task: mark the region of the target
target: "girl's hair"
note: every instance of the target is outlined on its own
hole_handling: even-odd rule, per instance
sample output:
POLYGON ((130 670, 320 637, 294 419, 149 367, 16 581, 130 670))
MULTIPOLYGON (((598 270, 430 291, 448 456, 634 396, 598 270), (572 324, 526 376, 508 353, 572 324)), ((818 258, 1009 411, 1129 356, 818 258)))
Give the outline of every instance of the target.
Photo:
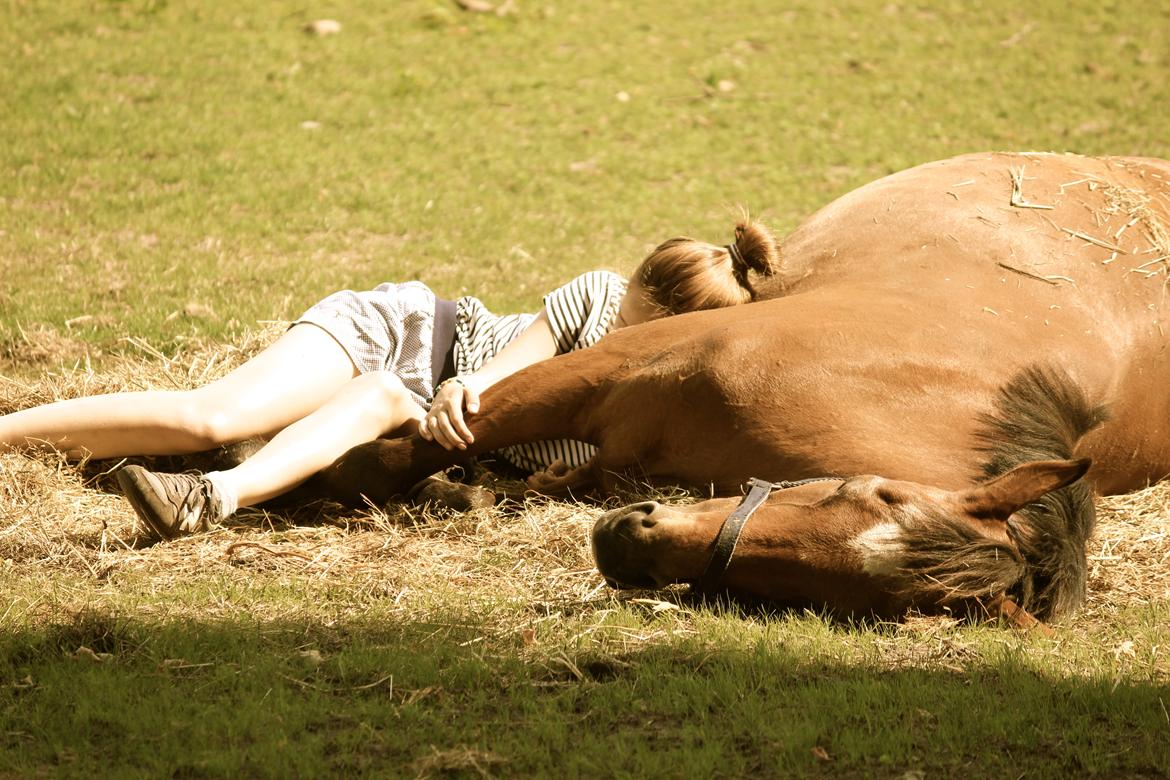
POLYGON ((780 262, 778 242, 767 227, 746 217, 736 225, 734 243, 720 246, 684 237, 673 238, 659 245, 640 265, 633 277, 643 288, 646 298, 664 314, 676 314, 705 309, 718 308, 756 300, 756 291, 749 276, 751 271, 768 276, 778 269, 780 262))

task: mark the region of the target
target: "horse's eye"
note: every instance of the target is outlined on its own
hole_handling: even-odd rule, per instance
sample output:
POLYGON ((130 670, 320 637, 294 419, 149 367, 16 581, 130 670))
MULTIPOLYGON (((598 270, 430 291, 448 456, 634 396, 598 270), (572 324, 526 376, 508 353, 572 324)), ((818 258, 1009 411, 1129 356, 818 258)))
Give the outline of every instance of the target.
POLYGON ((876 494, 879 499, 885 503, 891 505, 898 505, 905 502, 904 496, 899 492, 892 489, 887 486, 881 486, 876 490, 876 494))

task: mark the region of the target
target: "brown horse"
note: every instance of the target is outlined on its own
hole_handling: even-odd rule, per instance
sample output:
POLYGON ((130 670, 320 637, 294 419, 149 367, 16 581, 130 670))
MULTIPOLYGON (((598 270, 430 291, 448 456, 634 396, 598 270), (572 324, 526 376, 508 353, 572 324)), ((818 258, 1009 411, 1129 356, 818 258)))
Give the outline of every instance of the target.
MULTIPOLYGON (((1164 325, 1170 244, 1170 164, 1160 160, 1029 154, 981 154, 932 163, 879 180, 837 200, 806 221, 785 241, 785 267, 757 303, 659 320, 610 334, 598 346, 536 365, 491 388, 470 427, 477 441, 466 452, 450 453, 415 436, 367 444, 346 454, 325 476, 335 494, 351 502, 388 500, 428 474, 463 458, 520 442, 564 436, 597 444, 597 457, 580 469, 534 480, 547 493, 612 489, 626 475, 709 486, 717 494, 737 494, 745 480, 843 477, 775 491, 748 522, 725 570, 705 586, 786 603, 810 603, 849 613, 899 614, 907 608, 1012 609, 1016 601, 1045 618, 1074 608, 1084 593, 1084 545, 1092 527, 1091 489, 1078 480, 1087 468, 1092 489, 1105 494, 1133 489, 1170 473, 1170 439, 1161 428, 1170 404, 1170 374, 1164 325)), ((593 540, 599 568, 612 582, 635 586, 700 580, 735 498, 673 508, 649 502, 609 512, 596 523, 593 540)))

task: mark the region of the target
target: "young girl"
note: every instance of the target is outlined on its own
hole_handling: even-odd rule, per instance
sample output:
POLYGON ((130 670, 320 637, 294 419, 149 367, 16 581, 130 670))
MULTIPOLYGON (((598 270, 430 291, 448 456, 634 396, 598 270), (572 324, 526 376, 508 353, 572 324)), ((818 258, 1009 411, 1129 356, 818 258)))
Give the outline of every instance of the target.
MULTIPOLYGON (((756 296, 748 273, 772 274, 780 261, 774 237, 762 224, 746 221, 736 226, 734 243, 724 247, 679 237, 657 246, 628 280, 609 272, 588 272, 547 295, 539 314, 493 316, 476 297, 444 302, 422 283, 384 284, 369 292, 340 291, 312 307, 271 346, 223 378, 194 390, 115 393, 60 401, 0 417, 0 450, 49 446, 71 457, 109 458, 130 455, 174 455, 202 451, 259 435, 271 438, 264 447, 235 468, 199 476, 153 472, 131 465, 119 470, 118 481, 139 517, 164 540, 205 530, 238 510, 284 493, 327 466, 352 447, 379 437, 405 435, 413 430, 447 448, 464 448, 474 440, 464 418, 479 411, 480 394, 499 380, 535 362, 594 344, 611 330, 668 315, 747 302, 756 296)), ((560 461, 572 468, 587 462, 593 449, 581 442, 557 441, 512 447, 499 454, 532 473, 560 461)))

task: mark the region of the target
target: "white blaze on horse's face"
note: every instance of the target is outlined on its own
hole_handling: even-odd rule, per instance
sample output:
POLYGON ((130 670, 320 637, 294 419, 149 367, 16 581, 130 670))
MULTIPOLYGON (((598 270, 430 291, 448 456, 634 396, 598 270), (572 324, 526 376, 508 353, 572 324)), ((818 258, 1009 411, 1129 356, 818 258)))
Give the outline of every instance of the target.
MULTIPOLYGON (((848 546, 859 555, 864 572, 874 576, 888 576, 896 574, 903 565, 905 549, 904 537, 929 521, 928 507, 938 512, 944 511, 953 514, 957 509, 955 496, 952 492, 917 483, 890 480, 875 476, 863 476, 847 480, 834 495, 826 498, 824 503, 831 504, 835 501, 849 502, 857 516, 857 527, 862 529, 848 542, 848 546)), ((994 526, 979 529, 999 541, 1006 541, 1006 535, 994 526)))
POLYGON ((819 507, 845 511, 854 515, 854 521, 848 525, 861 530, 846 543, 858 555, 865 573, 875 576, 886 576, 896 573, 902 564, 904 549, 903 537, 925 514, 920 504, 929 503, 941 509, 949 503, 950 493, 926 485, 885 479, 877 476, 865 475, 846 480, 834 493, 819 502, 819 507))
POLYGON ((875 525, 855 537, 850 543, 851 547, 861 556, 864 572, 876 576, 889 576, 895 574, 901 565, 905 548, 902 540, 903 528, 898 523, 888 522, 875 525))

